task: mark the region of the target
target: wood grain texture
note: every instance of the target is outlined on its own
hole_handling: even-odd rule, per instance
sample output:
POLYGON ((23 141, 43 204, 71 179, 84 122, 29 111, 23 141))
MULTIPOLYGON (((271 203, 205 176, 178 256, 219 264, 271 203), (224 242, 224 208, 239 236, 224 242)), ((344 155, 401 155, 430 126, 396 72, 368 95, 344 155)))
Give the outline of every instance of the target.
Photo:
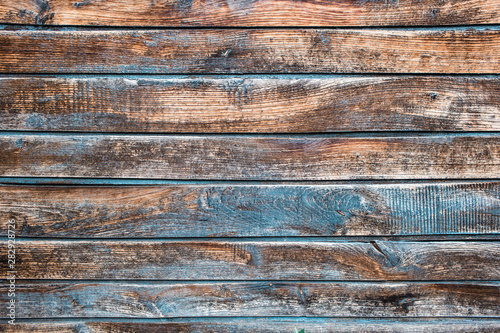
POLYGON ((99 77, 0 77, 0 130, 121 132, 206 133, 316 133, 342 131, 500 131, 500 77, 490 77, 388 76, 384 77, 322 76, 247 76, 241 77, 115 77, 111 76, 99 77))
POLYGON ((282 1, 272 0, 249 1, 241 0, 227 2, 220 0, 189 0, 159 1, 141 0, 83 1, 59 0, 41 1, 17 0, 0 3, 0 22, 6 23, 64 25, 147 26, 179 26, 188 27, 211 26, 340 26, 433 25, 480 24, 500 24, 500 7, 498 2, 493 0, 440 1, 426 0, 418 2, 407 1, 387 2, 356 1, 352 0, 338 1, 333 0, 296 2, 291 0, 282 1))
MULTIPOLYGON (((63 240, 16 240, 17 259, 16 267, 18 279, 127 279, 196 280, 389 280, 500 280, 500 242, 454 242, 413 242, 391 241, 353 242, 235 241, 195 241, 125 240, 121 241, 63 240)), ((7 245, 4 239, 0 255, 3 279, 7 277, 7 245)))
MULTIPOLYGON (((23 186, 0 186, 0 220, 5 221, 12 219, 17 220, 16 231, 17 237, 64 237, 68 238, 103 237, 141 238, 156 237, 201 237, 324 236, 429 235, 500 234, 500 183, 496 182, 465 183, 331 185, 201 185, 84 187, 74 186, 53 187, 23 186)), ((0 231, 0 236, 8 236, 5 228, 0 231)))
POLYGON ((213 136, 110 135, 96 134, 89 135, 2 133, 0 137, 0 149, 3 155, 0 161, 0 175, 7 177, 72 177, 166 179, 259 180, 328 180, 351 179, 403 179, 498 178, 500 167, 500 138, 497 134, 479 135, 475 134, 459 135, 418 135, 369 137, 353 136, 213 136))
POLYGON ((60 31, 44 30, 32 31, 0 30, 0 73, 226 73, 443 73, 500 74, 500 33, 497 29, 480 28, 475 29, 392 29, 382 30, 360 29, 356 30, 298 29, 273 29, 151 30, 88 30, 60 31))
MULTIPOLYGON (((368 317, 500 317, 500 287, 498 283, 467 283, 463 284, 445 283, 241 283, 210 283, 180 284, 150 283, 146 284, 134 283, 76 283, 23 283, 16 286, 18 316, 26 318, 119 317, 133 318, 137 317, 146 318, 228 316, 289 316, 368 317)), ((5 304, 7 287, 2 285, 0 298, 5 304)), ((0 316, 5 317, 7 308, 1 307, 0 316)))
POLYGON ((500 321, 489 319, 455 319, 425 320, 400 318, 396 320, 386 320, 366 319, 362 320, 348 319, 322 319, 308 318, 286 319, 275 319, 249 318, 245 320, 239 319, 233 320, 226 318, 216 318, 218 319, 184 320, 171 319, 158 323, 159 319, 150 319, 146 321, 120 319, 108 320, 98 319, 83 321, 58 321, 51 318, 50 323, 45 321, 31 322, 16 321, 16 325, 0 324, 0 330, 7 333, 79 333, 83 332, 90 333, 141 333, 145 332, 156 333, 168 332, 172 333, 191 332, 201 333, 205 332, 230 333, 247 333, 262 332, 271 333, 294 332, 295 328, 301 329, 305 328, 307 332, 322 333, 407 333, 468 333, 472 332, 481 333, 497 332, 500 328, 500 321))

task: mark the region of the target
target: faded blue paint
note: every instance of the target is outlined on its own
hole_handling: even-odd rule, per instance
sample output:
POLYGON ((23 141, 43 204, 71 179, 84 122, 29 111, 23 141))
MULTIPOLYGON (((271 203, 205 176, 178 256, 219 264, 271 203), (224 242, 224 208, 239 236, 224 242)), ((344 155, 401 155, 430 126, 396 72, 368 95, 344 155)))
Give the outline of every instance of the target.
MULTIPOLYGON (((65 221, 66 225, 54 227, 53 223, 43 223, 43 229, 37 228, 37 221, 27 221, 22 236, 63 237, 128 238, 131 234, 141 238, 205 237, 209 238, 238 237, 293 237, 294 242, 300 237, 314 236, 315 242, 325 237, 340 241, 345 237, 394 237, 436 235, 443 237, 469 235, 487 235, 491 237, 500 234, 500 182, 426 183, 411 183, 405 184, 385 183, 377 184, 371 183, 323 185, 243 183, 141 181, 129 180, 82 180, 40 179, 12 179, 8 182, 0 179, 2 184, 72 185, 104 186, 108 185, 169 186, 173 188, 155 190, 157 200, 139 205, 96 201, 82 197, 79 205, 58 201, 54 207, 58 213, 58 220, 65 221), (75 210, 79 212, 78 216, 70 216, 75 210), (98 221, 107 221, 101 225, 98 221)), ((22 207, 37 211, 42 207, 49 207, 53 202, 37 199, 31 208, 26 202, 22 207)), ((19 210, 15 204, 9 211, 14 215, 19 210)), ((72 191, 69 187, 63 186, 59 191, 72 191)), ((374 248, 383 253, 382 247, 375 244, 374 248)), ((15 196, 8 199, 16 202, 15 196)))
POLYGON ((46 123, 48 122, 46 116, 42 114, 38 113, 33 113, 28 115, 25 122, 25 126, 28 128, 44 130, 48 130, 46 129, 51 128, 53 127, 49 125, 46 123))

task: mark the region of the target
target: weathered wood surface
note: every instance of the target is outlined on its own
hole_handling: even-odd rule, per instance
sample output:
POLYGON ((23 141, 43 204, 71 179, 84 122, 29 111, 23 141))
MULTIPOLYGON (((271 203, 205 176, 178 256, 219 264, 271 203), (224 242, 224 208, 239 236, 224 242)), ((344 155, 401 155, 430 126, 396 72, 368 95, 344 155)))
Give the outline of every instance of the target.
MULTIPOLYGON (((16 240, 17 263, 17 279, 134 279, 191 280, 403 280, 500 280, 500 242, 454 242, 408 242, 398 241, 358 242, 232 241, 190 241, 130 240, 117 241, 67 240, 16 240)), ((2 241, 1 263, 3 279, 8 275, 6 241, 2 241)))
POLYGON ((346 0, 342 1, 309 1, 305 2, 268 0, 253 1, 237 0, 230 3, 220 0, 184 0, 166 1, 134 0, 90 1, 58 0, 42 1, 17 0, 1 2, 0 7, 0 23, 67 25, 144 26, 177 26, 188 27, 211 26, 341 26, 449 25, 468 24, 500 24, 500 4, 494 0, 438 1, 426 0, 417 2, 409 1, 387 2, 346 0))
POLYGON ((237 136, 154 135, 46 134, 2 133, 0 137, 0 149, 2 156, 0 163, 0 175, 7 177, 85 177, 108 178, 246 180, 328 180, 351 179, 403 179, 498 178, 500 167, 500 136, 496 134, 448 134, 363 137, 359 136, 237 136))
POLYGON ((50 323, 46 321, 35 321, 25 322, 18 320, 15 325, 0 324, 0 329, 7 333, 64 333, 71 332, 106 333, 110 332, 119 333, 141 333, 145 332, 156 333, 164 332, 175 333, 187 332, 248 333, 262 332, 271 333, 295 332, 295 327, 299 330, 303 328, 308 332, 321 333, 341 332, 346 333, 443 333, 490 333, 500 330, 500 320, 471 318, 467 319, 450 319, 426 320, 398 318, 397 320, 388 320, 366 319, 359 321, 355 319, 317 319, 313 318, 279 319, 274 320, 258 318, 253 318, 245 320, 224 318, 193 320, 178 320, 170 319, 166 321, 158 319, 150 319, 141 321, 127 319, 101 320, 97 319, 86 321, 64 321, 50 320, 50 323))
MULTIPOLYGON (((0 23, 75 25, 81 28, 2 26, 0 34, 0 131, 0 151, 0 177, 105 178, 130 180, 196 180, 163 186, 101 187, 0 186, 0 220, 16 219, 16 317, 46 319, 13 326, 0 325, 0 331, 87 332, 174 331, 222 332, 293 331, 297 323, 312 324, 304 329, 313 332, 437 332, 500 331, 500 305, 500 97, 500 76, 472 75, 379 76, 374 74, 500 74, 500 2, 493 0, 425 0, 418 2, 261 0, 257 1, 177 0, 172 2, 117 0, 104 1, 22 0, 0 3, 0 23), (448 179, 491 179, 485 182, 372 183, 322 184, 314 181, 448 179), (238 183, 204 183, 199 180, 312 181, 294 184, 238 183), (331 134, 327 132, 426 131, 431 133, 331 134), (147 76, 142 74, 209 74, 214 76, 147 76), (439 27, 439 25, 493 24, 474 28, 439 27), (109 132, 105 133, 38 133, 34 131, 109 132), (321 75, 337 73, 363 74, 359 76, 321 75), (191 317, 195 320, 161 320, 191 317), (324 318, 344 318, 340 323, 324 318), (362 323, 355 318, 374 318, 362 323)), ((0 233, 0 302, 7 303, 7 240, 4 229, 0 233)), ((6 307, 0 307, 0 317, 6 317, 6 307)))
POLYGON ((3 29, 0 33, 0 73, 226 73, 458 73, 500 74, 500 32, 496 28, 460 29, 436 29, 432 30, 418 29, 398 29, 376 30, 369 29, 347 30, 312 29, 273 29, 151 30, 89 30, 59 31, 43 30, 35 31, 3 29))
MULTIPOLYGON (((19 282, 16 288, 17 309, 19 317, 30 318, 113 317, 144 318, 228 316, 291 316, 368 317, 500 317, 500 287, 498 283, 306 283, 197 283, 193 284, 179 283, 172 284, 158 283, 131 283, 73 282, 31 283, 19 282)), ((5 292, 8 288, 3 284, 0 288, 2 292, 0 298, 4 304, 8 300, 5 292)), ((6 307, 1 307, 0 317, 6 317, 6 307)))
MULTIPOLYGON (((16 219, 16 233, 18 237, 67 237, 71 238, 100 237, 144 238, 151 237, 214 237, 233 236, 237 237, 288 236, 321 236, 430 235, 500 234, 500 182, 479 182, 471 183, 389 184, 319 185, 203 185, 71 187, 5 186, 0 187, 0 220, 16 219)), ((5 228, 0 231, 0 236, 8 236, 5 228)))
POLYGON ((309 133, 313 132, 406 130, 421 131, 500 131, 500 77, 490 77, 388 76, 384 77, 320 76, 309 77, 297 76, 249 76, 240 77, 126 77, 28 77, 20 76, 0 77, 0 130, 139 132, 190 133, 309 133))

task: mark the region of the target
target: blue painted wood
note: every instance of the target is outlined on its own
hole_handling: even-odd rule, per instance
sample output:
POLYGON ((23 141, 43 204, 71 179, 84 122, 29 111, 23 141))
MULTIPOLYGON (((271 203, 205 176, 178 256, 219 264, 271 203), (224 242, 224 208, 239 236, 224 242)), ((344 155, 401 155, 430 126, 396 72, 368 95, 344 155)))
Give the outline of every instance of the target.
MULTIPOLYGON (((126 83, 133 87, 144 73, 299 73, 276 79, 308 79, 281 91, 278 99, 257 96, 258 101, 291 112, 286 102, 303 98, 318 116, 314 125, 307 114, 301 123, 289 112, 287 131, 280 127, 280 116, 265 120, 275 128, 260 127, 264 135, 219 135, 179 136, 144 135, 24 133, 4 132, 0 144, 0 183, 48 185, 58 183, 65 186, 0 186, 0 218, 17 220, 17 277, 39 281, 17 281, 18 317, 104 319, 95 321, 26 322, 13 328, 0 322, 0 331, 16 332, 39 331, 184 331, 283 332, 302 322, 312 332, 401 332, 500 332, 499 182, 397 183, 400 179, 499 179, 499 132, 454 134, 435 131, 497 131, 498 118, 496 85, 482 91, 477 82, 498 81, 498 76, 432 77, 417 93, 408 87, 423 77, 407 78, 399 73, 450 74, 500 73, 500 26, 367 29, 124 29, 39 28, 8 25, 0 27, 0 73, 114 73, 112 86, 130 72, 139 75, 126 83), (318 78, 300 73, 393 73, 395 81, 405 82, 405 92, 394 88, 375 100, 370 83, 351 100, 343 100, 343 91, 314 101, 318 87, 304 91, 304 83, 318 78), (265 135, 270 132, 321 132, 346 130, 423 130, 431 133, 364 133, 306 136, 265 135), (349 114, 333 119, 332 110, 345 110, 365 121, 363 126, 349 114), (161 320, 178 316, 206 317, 170 323, 161 320), (417 319, 413 321, 375 321, 367 317, 417 319), (481 236, 487 241, 458 242, 457 238, 481 236), (386 179, 391 183, 357 182, 368 179, 386 179), (398 237, 421 237, 420 241, 397 241, 398 237), (107 317, 137 318, 122 323, 107 317), (259 322, 254 316, 276 316, 259 322), (328 317, 353 317, 333 322, 328 317), (357 180, 339 184, 331 180, 357 180), (421 316, 435 318, 427 323, 421 316), (394 241, 379 241, 386 236, 394 241), (438 236, 444 241, 429 241, 438 236)), ((10 130, 163 131, 165 124, 143 124, 141 128, 117 120, 105 129, 96 127, 108 119, 101 112, 117 107, 151 112, 141 95, 103 95, 104 89, 75 107, 77 115, 59 118, 53 114, 65 108, 49 102, 62 100, 33 85, 16 101, 17 88, 6 92, 0 103, 5 121, 0 128, 10 130), (18 100, 26 103, 19 119, 12 115, 18 100)), ((215 126, 198 132, 256 132, 248 127, 233 126, 240 117, 231 108, 246 112, 248 89, 261 92, 266 86, 239 85, 238 78, 225 88, 239 102, 225 101, 233 118, 213 119, 215 126)), ((485 10, 484 0, 477 11, 446 16, 434 9, 411 14, 427 22, 455 22, 495 23, 496 10, 485 10)), ((33 20, 38 24, 61 20, 51 12, 59 1, 30 1, 35 12, 8 12, 8 21, 33 20)), ((400 11, 405 4, 355 4, 354 7, 400 11)), ((97 5, 83 2, 67 4, 76 12, 97 5)), ((192 90, 205 81, 187 75, 174 78, 192 82, 192 90)), ((177 3, 169 13, 189 11, 192 3, 177 3)), ((107 10, 109 22, 134 22, 107 10)), ((6 303, 7 280, 0 280, 0 301, 6 303)), ((65 75, 63 86, 88 77, 65 75)), ((383 80, 376 75, 337 80, 383 80)), ((0 251, 0 263, 6 272, 6 251, 0 251)), ((72 101, 82 101, 81 91, 73 91, 72 101)), ((217 113, 222 104, 215 98, 210 104, 217 113)), ((253 80, 271 81, 271 76, 253 76, 253 80)), ((1 230, 2 249, 6 249, 6 233, 1 230)), ((171 132, 196 132, 181 126, 171 132)), ((156 97, 156 111, 166 104, 156 97)), ((0 316, 5 318, 6 308, 0 306, 0 316)), ((257 103, 257 115, 266 110, 257 103)), ((354 93, 350 84, 344 94, 354 93)))
MULTIPOLYGON (((331 323, 325 317, 376 318, 399 318, 440 317, 448 323, 448 317, 477 318, 499 318, 500 285, 496 282, 470 283, 422 283, 408 282, 386 283, 331 283, 312 283, 274 282, 270 283, 252 282, 234 283, 220 282, 192 283, 178 282, 174 283, 156 282, 141 283, 131 282, 50 282, 18 282, 18 316, 29 318, 67 318, 68 313, 77 318, 162 318, 197 317, 222 317, 245 316, 245 322, 255 325, 258 320, 246 316, 324 317, 322 324, 310 320, 304 320, 304 324, 312 324, 311 329, 323 325, 330 327, 331 323)), ((5 286, 0 286, 0 300, 6 302, 5 286)), ((366 320, 352 322, 350 332, 353 324, 375 324, 366 320)), ((5 317, 6 310, 4 306, 0 310, 0 317, 5 317)))
MULTIPOLYGON (((110 238, 213 237, 341 236, 480 235, 500 236, 500 182, 387 183, 383 184, 362 183, 352 184, 309 185, 305 184, 273 184, 176 183, 160 186, 147 186, 155 181, 138 182, 143 186, 115 186, 118 184, 134 184, 134 181, 123 182, 119 181, 110 181, 114 186, 0 186, 0 219, 17 219, 17 237, 110 238)), ((6 230, 1 229, 0 236, 6 236, 6 230)), ((88 180, 84 184, 92 184, 95 180, 88 180)), ((97 184, 107 184, 105 179, 97 184)))

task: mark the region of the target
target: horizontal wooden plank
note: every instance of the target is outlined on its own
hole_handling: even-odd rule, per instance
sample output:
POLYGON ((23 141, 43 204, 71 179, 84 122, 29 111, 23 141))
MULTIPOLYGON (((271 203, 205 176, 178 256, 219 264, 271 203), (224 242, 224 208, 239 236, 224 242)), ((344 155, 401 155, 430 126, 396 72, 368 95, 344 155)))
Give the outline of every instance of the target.
POLYGON ((345 1, 297 2, 290 0, 281 1, 273 0, 250 1, 240 0, 233 1, 229 4, 221 0, 159 1, 140 0, 84 1, 76 2, 67 0, 34 1, 23 0, 1 2, 0 7, 0 22, 5 23, 65 25, 146 26, 180 26, 187 27, 210 26, 357 26, 432 25, 481 24, 500 24, 500 8, 497 1, 489 0, 446 1, 440 2, 425 0, 418 2, 405 1, 399 2, 345 1))
POLYGON ((298 29, 271 29, 153 30, 76 30, 72 31, 30 30, 0 30, 0 73, 230 73, 458 73, 500 73, 500 30, 481 28, 476 29, 392 29, 382 30, 360 29, 356 30, 298 29))
POLYGON ((168 321, 156 322, 160 319, 150 319, 146 321, 138 319, 134 320, 128 319, 103 320, 58 321, 53 319, 48 322, 43 320, 26 322, 17 319, 14 325, 0 324, 0 330, 7 333, 62 333, 73 332, 104 333, 111 332, 118 333, 149 332, 153 333, 168 332, 174 333, 189 332, 252 333, 258 332, 275 333, 292 333, 305 328, 306 332, 323 333, 339 332, 346 333, 413 333, 417 332, 426 333, 490 333, 500 330, 500 321, 489 319, 457 319, 423 320, 415 319, 411 320, 400 318, 396 320, 387 320, 365 319, 357 322, 353 319, 325 319, 321 320, 312 318, 282 319, 271 319, 253 318, 233 320, 229 318, 218 318, 216 319, 194 320, 179 320, 169 319, 168 321))
POLYGON ((328 180, 351 179, 403 179, 498 178, 500 167, 500 138, 499 134, 477 135, 419 135, 365 137, 357 136, 196 136, 129 135, 45 134, 4 133, 0 135, 0 147, 3 157, 0 163, 0 175, 7 177, 76 177, 162 179, 249 180, 328 180))
MULTIPOLYGON (((474 183, 385 184, 329 185, 200 185, 83 187, 77 186, 50 187, 24 186, 0 186, 0 220, 5 221, 12 219, 17 220, 16 231, 18 237, 68 237, 72 238, 99 237, 145 238, 150 237, 212 237, 233 236, 240 237, 279 236, 332 236, 351 235, 360 236, 383 235, 435 235, 500 234, 500 182, 478 182, 474 183)), ((0 230, 0 236, 7 236, 7 228, 0 230)))
MULTIPOLYGON (((391 241, 353 242, 261 241, 257 242, 239 241, 195 241, 125 240, 121 241, 105 240, 98 241, 86 240, 71 241, 67 240, 18 240, 16 242, 16 276, 20 279, 150 279, 173 280, 386 280, 500 280, 500 242, 453 242, 405 242, 391 241)), ((1 256, 2 278, 8 277, 7 244, 3 240, 1 256)))
POLYGON ((500 77, 459 77, 385 76, 365 77, 317 76, 313 77, 293 76, 249 76, 240 77, 113 77, 0 77, 0 130, 68 131, 113 132, 217 133, 313 133, 343 131, 380 131, 385 130, 440 131, 500 131, 500 77))
MULTIPOLYGON (((201 284, 129 283, 47 283, 17 283, 16 288, 16 315, 21 318, 122 317, 163 318, 167 317, 240 316, 290 316, 367 317, 500 317, 500 287, 498 283, 465 284, 441 283, 303 283, 207 283, 201 284)), ((8 286, 2 282, 0 298, 4 304, 8 301, 7 294, 8 286)), ((5 318, 7 307, 0 307, 0 316, 5 318)))

